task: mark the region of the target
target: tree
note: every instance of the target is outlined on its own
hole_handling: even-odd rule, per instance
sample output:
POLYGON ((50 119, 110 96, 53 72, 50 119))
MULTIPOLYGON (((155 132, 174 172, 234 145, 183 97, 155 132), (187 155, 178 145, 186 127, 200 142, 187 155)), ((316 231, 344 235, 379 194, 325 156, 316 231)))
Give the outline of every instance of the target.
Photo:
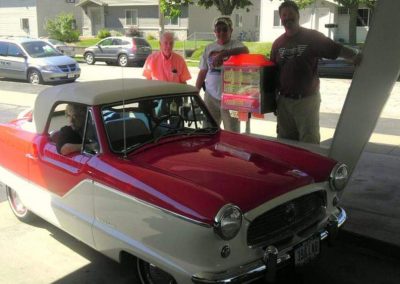
POLYGON ((76 22, 72 14, 59 14, 53 19, 48 20, 45 25, 45 28, 48 33, 50 37, 59 40, 69 42, 73 42, 79 40, 79 33, 76 29, 76 22))
MULTIPOLYGON (((358 42, 356 42, 357 20, 359 16, 358 15, 358 9, 360 5, 365 5, 368 7, 373 9, 374 6, 376 1, 374 0, 333 0, 343 6, 345 8, 349 9, 349 43, 354 45, 358 42)), ((315 2, 317 0, 296 0, 296 1, 300 8, 303 8, 315 2)))
POLYGON ((197 5, 203 7, 207 9, 214 6, 220 11, 222 15, 231 15, 234 9, 243 9, 254 4, 249 0, 190 0, 160 0, 160 8, 163 13, 167 16, 173 18, 177 17, 181 15, 181 8, 190 5, 197 5))

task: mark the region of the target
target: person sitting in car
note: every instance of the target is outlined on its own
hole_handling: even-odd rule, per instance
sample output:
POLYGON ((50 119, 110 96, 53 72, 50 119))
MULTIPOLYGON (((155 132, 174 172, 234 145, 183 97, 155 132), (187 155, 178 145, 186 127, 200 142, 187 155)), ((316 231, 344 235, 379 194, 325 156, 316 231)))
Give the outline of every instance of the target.
POLYGON ((56 145, 58 153, 63 155, 67 155, 71 153, 81 151, 82 144, 83 138, 84 125, 86 117, 86 106, 77 104, 68 104, 66 107, 65 114, 68 120, 69 125, 61 128, 59 134, 56 145))

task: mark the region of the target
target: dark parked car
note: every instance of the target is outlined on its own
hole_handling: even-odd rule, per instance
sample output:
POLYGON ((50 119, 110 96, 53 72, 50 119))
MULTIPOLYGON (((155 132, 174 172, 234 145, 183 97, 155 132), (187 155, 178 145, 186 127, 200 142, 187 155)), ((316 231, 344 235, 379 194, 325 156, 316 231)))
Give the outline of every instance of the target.
POLYGON ((65 55, 72 57, 75 57, 76 54, 75 49, 73 46, 68 45, 64 42, 54 39, 49 38, 47 39, 42 39, 52 44, 55 48, 65 55))
POLYGON ((152 52, 151 46, 144 38, 134 37, 107 37, 96 44, 85 49, 84 56, 86 63, 91 65, 98 61, 102 61, 108 64, 119 63, 117 64, 123 67, 127 66, 130 64, 135 64, 142 66, 147 58, 152 52))
POLYGON ((352 78, 355 68, 355 67, 351 62, 346 60, 343 58, 339 58, 335 60, 333 59, 320 59, 318 63, 318 72, 319 76, 323 77, 344 78, 352 78))

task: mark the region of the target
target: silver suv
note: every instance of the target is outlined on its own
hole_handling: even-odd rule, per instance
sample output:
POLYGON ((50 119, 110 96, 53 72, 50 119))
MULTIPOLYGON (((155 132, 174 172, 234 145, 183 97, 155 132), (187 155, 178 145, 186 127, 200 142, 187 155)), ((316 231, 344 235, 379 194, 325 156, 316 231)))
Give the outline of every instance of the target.
POLYGON ((142 66, 147 58, 152 52, 151 46, 144 38, 136 37, 107 37, 96 44, 85 49, 84 56, 86 63, 91 65, 98 61, 103 61, 109 64, 117 63, 123 67, 127 66, 130 64, 134 64, 142 66))
POLYGON ((11 38, 0 38, 0 77, 28 80, 31 84, 38 84, 54 82, 72 82, 79 78, 81 71, 77 62, 73 59, 61 53, 50 44, 42 40, 27 38, 11 38))

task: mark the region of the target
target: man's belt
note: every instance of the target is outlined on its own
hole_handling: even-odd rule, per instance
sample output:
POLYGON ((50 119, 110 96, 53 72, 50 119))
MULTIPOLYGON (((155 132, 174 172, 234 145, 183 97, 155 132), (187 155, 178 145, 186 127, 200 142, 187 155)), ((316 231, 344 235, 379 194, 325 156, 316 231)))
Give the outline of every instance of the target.
POLYGON ((295 99, 297 99, 295 100, 300 99, 314 95, 316 93, 282 93, 281 91, 280 95, 287 98, 295 99))

